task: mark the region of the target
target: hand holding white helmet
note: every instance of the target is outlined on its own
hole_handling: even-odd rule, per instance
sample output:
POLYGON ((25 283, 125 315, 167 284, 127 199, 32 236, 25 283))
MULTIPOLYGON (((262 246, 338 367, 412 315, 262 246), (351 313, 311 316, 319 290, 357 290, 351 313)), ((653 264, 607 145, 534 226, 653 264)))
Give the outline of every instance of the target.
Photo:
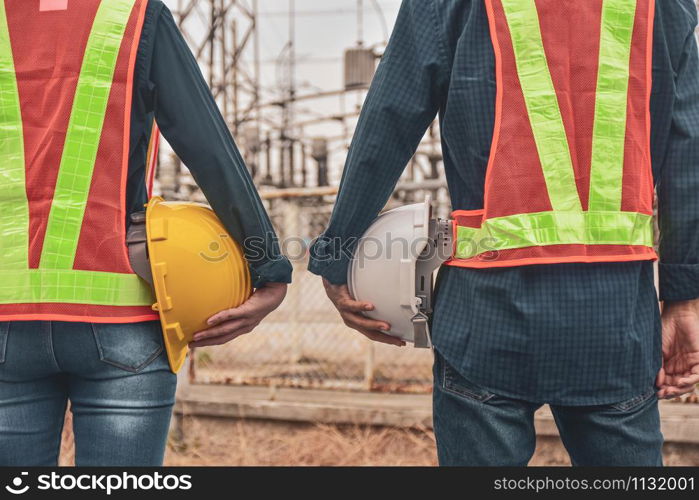
POLYGON ((387 212, 379 217, 359 241, 348 274, 349 291, 356 301, 371 303, 374 307, 370 310, 366 310, 362 313, 370 319, 386 322, 391 328, 385 332, 390 336, 412 343, 417 347, 431 347, 428 325, 428 315, 432 312, 433 272, 452 256, 453 240, 450 222, 431 218, 431 206, 429 196, 424 203, 401 207, 387 212))

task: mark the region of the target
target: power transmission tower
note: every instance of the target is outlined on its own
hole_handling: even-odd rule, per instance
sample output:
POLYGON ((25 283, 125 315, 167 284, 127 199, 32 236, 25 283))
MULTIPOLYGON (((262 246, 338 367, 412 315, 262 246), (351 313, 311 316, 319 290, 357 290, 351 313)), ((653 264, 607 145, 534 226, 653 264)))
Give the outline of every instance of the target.
MULTIPOLYGON (((260 0, 178 0, 174 13, 177 22, 206 77, 216 100, 257 184, 286 188, 300 184, 307 187, 313 185, 324 186, 330 182, 329 174, 342 165, 341 152, 349 142, 364 94, 373 76, 379 51, 364 42, 365 0, 347 0, 356 5, 357 43, 344 52, 344 86, 334 89, 311 89, 301 80, 297 81, 296 0, 286 0, 285 10, 278 13, 288 16, 288 39, 276 61, 277 81, 270 81, 269 72, 264 73, 269 80, 262 86, 260 47, 260 0), (309 114, 309 104, 327 98, 338 98, 339 110, 309 114), (356 97, 356 105, 346 109, 345 102, 346 97, 356 97), (315 163, 317 176, 308 176, 310 161, 315 163), (336 127, 329 133, 319 128, 327 124, 336 127), (342 132, 335 132, 339 124, 342 132)), ((441 161, 441 151, 437 144, 438 133, 432 129, 428 149, 423 146, 417 155, 410 172, 421 171, 420 178, 433 178, 439 175, 438 165, 441 161)), ((372 1, 384 24, 378 1, 372 1)))
POLYGON ((260 129, 260 43, 258 29, 258 0, 178 0, 177 10, 173 11, 179 27, 203 70, 221 111, 232 132, 241 145, 253 175, 257 175, 262 144, 260 129))

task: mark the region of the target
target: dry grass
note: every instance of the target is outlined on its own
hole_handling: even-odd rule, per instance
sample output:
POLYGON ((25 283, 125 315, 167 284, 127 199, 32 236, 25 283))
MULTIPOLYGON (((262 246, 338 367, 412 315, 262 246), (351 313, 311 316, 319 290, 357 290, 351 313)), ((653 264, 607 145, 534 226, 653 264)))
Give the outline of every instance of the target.
POLYGON ((339 426, 260 421, 231 420, 188 417, 184 423, 184 441, 180 443, 171 442, 166 459, 167 465, 281 466, 285 465, 306 466, 349 466, 353 465, 374 466, 427 466, 436 464, 434 436, 429 430, 407 430, 358 426, 339 426))

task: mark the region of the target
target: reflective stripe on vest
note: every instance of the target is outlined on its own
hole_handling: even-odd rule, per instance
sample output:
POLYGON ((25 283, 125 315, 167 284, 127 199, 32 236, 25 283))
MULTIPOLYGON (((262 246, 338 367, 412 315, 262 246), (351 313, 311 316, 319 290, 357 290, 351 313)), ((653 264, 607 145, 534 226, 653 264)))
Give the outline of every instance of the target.
POLYGON ((486 252, 531 247, 570 244, 601 245, 627 245, 652 247, 654 238, 652 216, 636 213, 618 212, 564 212, 560 211, 517 215, 486 220, 481 228, 477 229, 460 226, 457 230, 456 257, 466 259, 486 252))
POLYGON ((618 0, 603 2, 599 65, 592 153, 589 210, 609 211, 620 210, 622 199, 622 188, 627 110, 627 99, 629 76, 629 62, 636 5, 636 0, 618 0))
POLYGON ((135 0, 111 0, 100 2, 86 48, 76 90, 44 243, 39 269, 30 269, 28 262, 29 213, 26 192, 23 129, 13 57, 4 2, 0 2, 0 185, 0 304, 41 303, 58 303, 115 306, 147 306, 153 302, 151 289, 137 275, 75 270, 73 265, 92 179, 93 172, 118 55, 135 0))
POLYGON ((500 0, 509 30, 519 79, 547 191, 553 211, 521 214, 489 218, 487 211, 480 227, 457 227, 455 259, 470 259, 492 251, 563 245, 609 245, 653 247, 654 239, 653 217, 649 214, 622 211, 622 201, 631 45, 637 6, 637 0, 603 0, 602 5, 600 46, 593 131, 588 211, 584 211, 580 198, 568 140, 544 45, 538 9, 534 0, 500 0))
POLYGON ((0 270, 9 269, 28 269, 28 254, 29 212, 25 186, 25 158, 22 119, 12 51, 4 2, 0 2, 0 270))

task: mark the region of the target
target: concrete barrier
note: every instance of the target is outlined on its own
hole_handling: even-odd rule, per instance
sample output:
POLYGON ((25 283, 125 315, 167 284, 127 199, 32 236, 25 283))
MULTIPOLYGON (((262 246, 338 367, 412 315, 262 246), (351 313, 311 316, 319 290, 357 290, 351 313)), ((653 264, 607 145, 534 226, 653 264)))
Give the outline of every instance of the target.
MULTIPOLYGON (((175 409, 176 419, 186 415, 228 418, 255 419, 336 424, 372 425, 394 427, 432 428, 431 395, 369 393, 281 388, 201 385, 186 385, 178 390, 178 399, 175 409)), ((661 402, 660 408, 663 432, 667 443, 699 444, 699 405, 661 402)), ((536 414, 535 421, 538 434, 542 436, 557 436, 558 432, 550 410, 545 406, 536 414)))

